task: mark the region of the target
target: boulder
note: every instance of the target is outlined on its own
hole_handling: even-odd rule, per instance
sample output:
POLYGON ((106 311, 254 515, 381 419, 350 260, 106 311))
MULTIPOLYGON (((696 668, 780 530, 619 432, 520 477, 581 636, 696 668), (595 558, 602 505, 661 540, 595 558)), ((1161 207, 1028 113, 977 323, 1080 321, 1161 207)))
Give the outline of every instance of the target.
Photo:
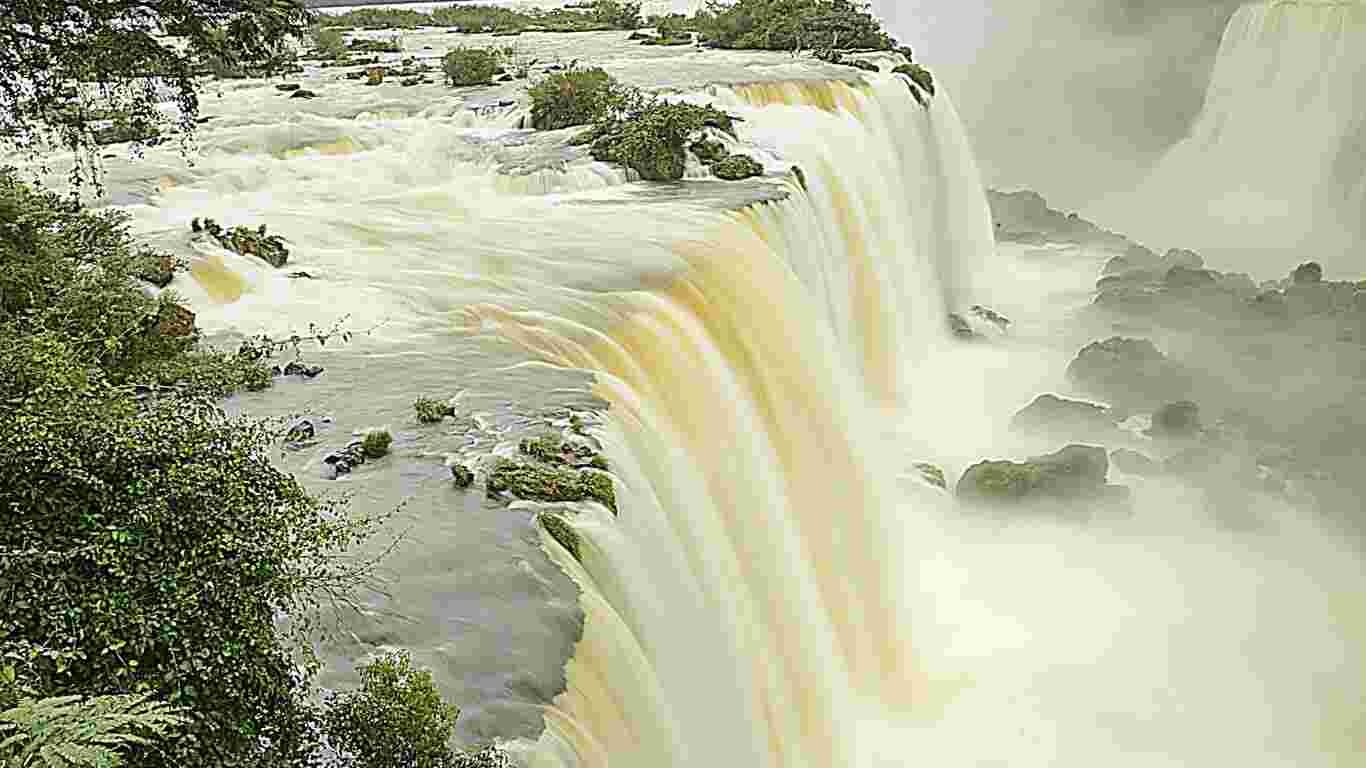
POLYGON ((383 429, 372 429, 365 433, 361 441, 361 450, 367 459, 380 459, 388 454, 392 441, 392 437, 388 431, 383 429))
POLYGON ((1027 406, 1016 413, 1011 422, 1011 428, 1019 431, 1089 438, 1110 432, 1115 428, 1116 419, 1108 407, 1084 401, 1068 399, 1051 394, 1042 394, 1027 406))
POLYGON ((1188 401, 1181 401, 1164 405, 1153 414, 1149 434, 1166 437, 1192 437, 1201 431, 1198 404, 1188 401))
POLYGON ((456 409, 449 402, 420 396, 414 403, 414 407, 419 422, 424 424, 437 423, 456 414, 456 409))
POLYGON ((1180 366, 1166 357, 1150 340, 1116 337, 1091 343, 1081 350, 1067 369, 1067 377, 1084 391, 1115 403, 1139 405, 1154 405, 1160 402, 1179 399, 1187 395, 1191 385, 1189 374, 1180 366))
POLYGON ((311 420, 307 419, 299 419, 290 425, 285 434, 285 441, 288 443, 301 443, 314 439, 316 432, 315 426, 311 420))
POLYGON ((282 370, 282 374, 286 376, 298 375, 307 378, 314 378, 324 371, 323 366, 308 366, 297 359, 286 364, 282 370))
POLYGON ((330 469, 333 477, 350 473, 354 467, 364 464, 366 460, 366 455, 363 446, 363 440, 352 440, 344 449, 328 454, 323 460, 325 466, 330 469))
POLYGON ((537 501, 560 502, 593 500, 603 504, 615 514, 617 510, 614 488, 610 477, 592 470, 580 470, 543 463, 500 459, 488 475, 486 487, 490 496, 505 493, 518 498, 537 501))
POLYGON ((1126 491, 1107 484, 1109 463, 1105 448, 1073 444, 1051 454, 1031 458, 1023 462, 999 461, 984 461, 970 467, 959 480, 956 491, 958 497, 971 501, 990 504, 1011 504, 1039 500, 1065 501, 1107 499, 1122 495, 1126 491))
POLYGON ((1110 452, 1110 461, 1115 468, 1124 473, 1137 476, 1149 476, 1160 474, 1163 470, 1162 464, 1142 453, 1129 449, 1119 449, 1110 452))

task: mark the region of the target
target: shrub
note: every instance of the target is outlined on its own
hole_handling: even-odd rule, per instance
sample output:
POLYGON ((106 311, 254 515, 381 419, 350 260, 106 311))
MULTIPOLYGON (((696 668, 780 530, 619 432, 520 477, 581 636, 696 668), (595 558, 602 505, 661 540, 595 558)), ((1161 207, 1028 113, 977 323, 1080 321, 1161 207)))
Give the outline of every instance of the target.
POLYGON ((367 458, 374 459, 381 458, 388 454, 392 441, 392 437, 389 432, 383 429, 375 429, 366 433, 362 439, 361 450, 367 458))
POLYGON ((334 60, 345 59, 347 55, 347 46, 343 35, 338 29, 320 26, 314 26, 311 31, 311 37, 315 48, 320 56, 325 59, 334 60))
POLYGON ((414 668, 407 651, 392 652, 358 668, 362 687, 335 696, 324 705, 323 728, 332 747, 350 755, 354 768, 445 768, 455 759, 448 743, 460 710, 444 702, 436 688, 429 671, 414 668))
POLYGON ((448 83, 454 86, 469 86, 487 84, 499 69, 499 56, 494 50, 480 48, 470 48, 461 46, 450 51, 443 59, 443 67, 448 83))
POLYGON ((446 417, 455 415, 455 408, 448 402, 426 397, 420 397, 413 403, 417 415, 418 421, 425 424, 440 422, 446 417))
POLYGON ((733 118, 713 107, 671 102, 655 99, 642 99, 639 106, 631 107, 623 117, 603 123, 597 127, 592 147, 592 156, 601 161, 618 163, 632 169, 644 179, 654 181, 672 181, 681 179, 685 171, 687 147, 700 137, 704 129, 709 127, 728 132, 733 132, 733 118))
POLYGON ((596 122, 607 117, 612 110, 621 107, 623 100, 621 85, 601 68, 575 69, 549 75, 530 89, 533 126, 540 130, 554 130, 596 122))
POLYGON ((720 179, 730 181, 736 181, 763 175, 764 169, 762 165, 747 155, 731 155, 710 165, 713 174, 720 179))

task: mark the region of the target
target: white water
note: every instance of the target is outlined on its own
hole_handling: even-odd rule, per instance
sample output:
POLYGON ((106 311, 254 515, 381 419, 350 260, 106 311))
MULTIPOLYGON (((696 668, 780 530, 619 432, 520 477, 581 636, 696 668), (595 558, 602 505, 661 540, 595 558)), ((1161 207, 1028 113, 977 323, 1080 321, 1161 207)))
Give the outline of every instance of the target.
MULTIPOLYGON (((194 280, 177 280, 207 329, 271 330, 352 313, 354 326, 385 325, 334 356, 325 383, 353 390, 336 407, 396 414, 441 378, 464 382, 470 369, 494 371, 492 398, 519 398, 503 365, 530 357, 596 373, 595 391, 613 404, 601 435, 618 476, 619 518, 591 506, 573 520, 585 543, 581 568, 547 539, 542 542, 582 589, 583 630, 538 742, 515 745, 533 766, 834 768, 896 766, 1248 765, 1349 766, 1366 738, 1360 713, 1362 625, 1352 602, 1363 580, 1359 561, 1309 523, 1273 509, 1281 529, 1265 537, 1234 538, 1207 523, 1199 500, 1154 487, 1131 526, 1001 528, 963 520, 944 496, 903 481, 910 459, 937 459, 951 474, 982 455, 1025 450, 1000 434, 1012 410, 1056 383, 1071 351, 1051 340, 1072 288, 1088 286, 1093 276, 994 252, 976 170, 947 95, 922 111, 898 79, 875 75, 863 86, 824 80, 824 69, 781 57, 642 53, 607 35, 555 39, 567 56, 591 49, 622 77, 667 82, 742 115, 741 139, 773 172, 760 184, 631 185, 623 173, 569 155, 550 138, 516 130, 518 108, 488 111, 444 88, 367 88, 306 76, 323 97, 300 107, 253 83, 224 93, 194 170, 157 151, 142 164, 114 169, 121 186, 150 196, 131 208, 141 232, 183 250, 185 221, 207 213, 228 224, 266 222, 292 240, 294 267, 318 273, 302 282, 199 243, 194 280), (945 339, 944 312, 980 300, 1008 313, 1026 330, 1011 342, 963 347, 945 339), (782 174, 794 162, 804 168, 807 189, 782 174)), ((455 504, 422 543, 424 558, 396 588, 395 607, 407 615, 439 615, 436 630, 386 626, 430 664, 499 658, 504 649, 495 625, 535 626, 520 595, 471 613, 424 566, 462 559, 481 532, 455 504)), ((536 566, 488 545, 460 585, 505 579, 536 566)), ((399 435, 396 454, 425 449, 439 438, 399 435)), ((425 32, 404 41, 412 49, 443 37, 425 32)), ((388 476, 368 464, 361 489, 388 476)), ((511 667, 527 649, 508 642, 511 667)))
MULTIPOLYGON (((1357 0, 1277 0, 1243 6, 1225 30, 1202 112, 1188 138, 1171 149, 1133 196, 1121 195, 1100 208, 1096 214, 1122 230, 1157 244, 1195 248, 1294 251, 1303 259, 1316 258, 1346 273, 1361 268, 1360 245, 1366 234, 1366 62, 1366 4, 1357 0)), ((1229 267, 1282 270, 1296 255, 1266 258, 1229 256, 1229 267)))

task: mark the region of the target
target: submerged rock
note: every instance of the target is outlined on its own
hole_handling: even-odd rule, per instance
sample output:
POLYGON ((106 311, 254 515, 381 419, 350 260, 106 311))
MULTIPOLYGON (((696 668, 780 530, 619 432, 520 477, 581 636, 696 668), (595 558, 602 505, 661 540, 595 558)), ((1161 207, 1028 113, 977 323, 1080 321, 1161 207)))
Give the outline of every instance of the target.
POLYGON ((999 461, 983 461, 969 468, 960 479, 956 491, 959 497, 971 501, 993 504, 1011 504, 1034 500, 1053 500, 1066 501, 1116 498, 1127 494, 1127 489, 1106 484, 1109 464, 1105 448, 1073 444, 1051 454, 1031 458, 1023 462, 999 461))

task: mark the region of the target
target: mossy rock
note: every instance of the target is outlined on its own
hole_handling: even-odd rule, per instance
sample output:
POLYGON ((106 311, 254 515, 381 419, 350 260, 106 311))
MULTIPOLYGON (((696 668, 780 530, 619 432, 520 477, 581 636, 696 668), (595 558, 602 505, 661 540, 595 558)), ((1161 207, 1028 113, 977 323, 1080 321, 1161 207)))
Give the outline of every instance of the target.
POLYGON ((712 139, 702 139, 693 142, 689 148, 699 161, 705 164, 710 165, 725 159, 729 154, 725 146, 722 142, 712 139))
POLYGON ((437 423, 447 417, 454 416, 456 412, 455 408, 448 402, 426 397, 419 397, 414 403, 414 407, 419 422, 424 424, 437 423))
POLYGON ((913 468, 918 472, 920 476, 926 483, 947 491, 947 484, 944 472, 941 468, 934 464, 923 462, 918 462, 913 464, 913 468))
POLYGON ((269 235, 264 223, 255 229, 243 226, 237 226, 225 230, 212 219, 205 218, 202 223, 197 218, 192 220, 191 227, 194 232, 205 232, 215 239, 221 247, 242 255, 255 256, 278 268, 282 267, 288 262, 289 252, 283 239, 275 235, 269 235))
POLYGON ((538 521, 548 534, 566 550, 577 561, 582 562, 581 555, 581 540, 577 533, 563 516, 552 513, 546 513, 538 516, 538 521))
POLYGON ((455 485, 459 488, 469 488, 473 483, 475 479, 474 472, 466 465, 457 463, 452 465, 450 468, 455 485))
POLYGON ((996 504, 1009 504, 1040 499, 1063 500, 1089 499, 1112 495, 1111 486, 1107 486, 1108 458, 1105 448, 1073 444, 1055 453, 1031 458, 1023 462, 999 461, 983 461, 969 468, 960 479, 956 491, 959 497, 972 501, 996 504))
POLYGON ((717 178, 728 181, 737 181, 763 175, 764 169, 762 165, 747 155, 731 155, 711 165, 712 172, 717 178))
POLYGON ((377 429, 366 432, 361 443, 361 451, 367 458, 374 459, 381 458, 388 454, 393 438, 387 430, 377 429))
POLYGON ((605 458, 591 447, 581 442, 572 442, 564 439, 559 433, 547 433, 542 435, 522 439, 519 443, 519 452, 523 455, 539 461, 573 467, 591 467, 604 470, 608 470, 608 464, 605 458))
POLYGON ((563 466, 503 459, 495 464, 488 477, 486 486, 490 494, 506 493, 521 499, 550 502, 566 502, 592 500, 601 503, 613 512, 617 512, 614 488, 610 476, 589 470, 577 470, 563 466))

